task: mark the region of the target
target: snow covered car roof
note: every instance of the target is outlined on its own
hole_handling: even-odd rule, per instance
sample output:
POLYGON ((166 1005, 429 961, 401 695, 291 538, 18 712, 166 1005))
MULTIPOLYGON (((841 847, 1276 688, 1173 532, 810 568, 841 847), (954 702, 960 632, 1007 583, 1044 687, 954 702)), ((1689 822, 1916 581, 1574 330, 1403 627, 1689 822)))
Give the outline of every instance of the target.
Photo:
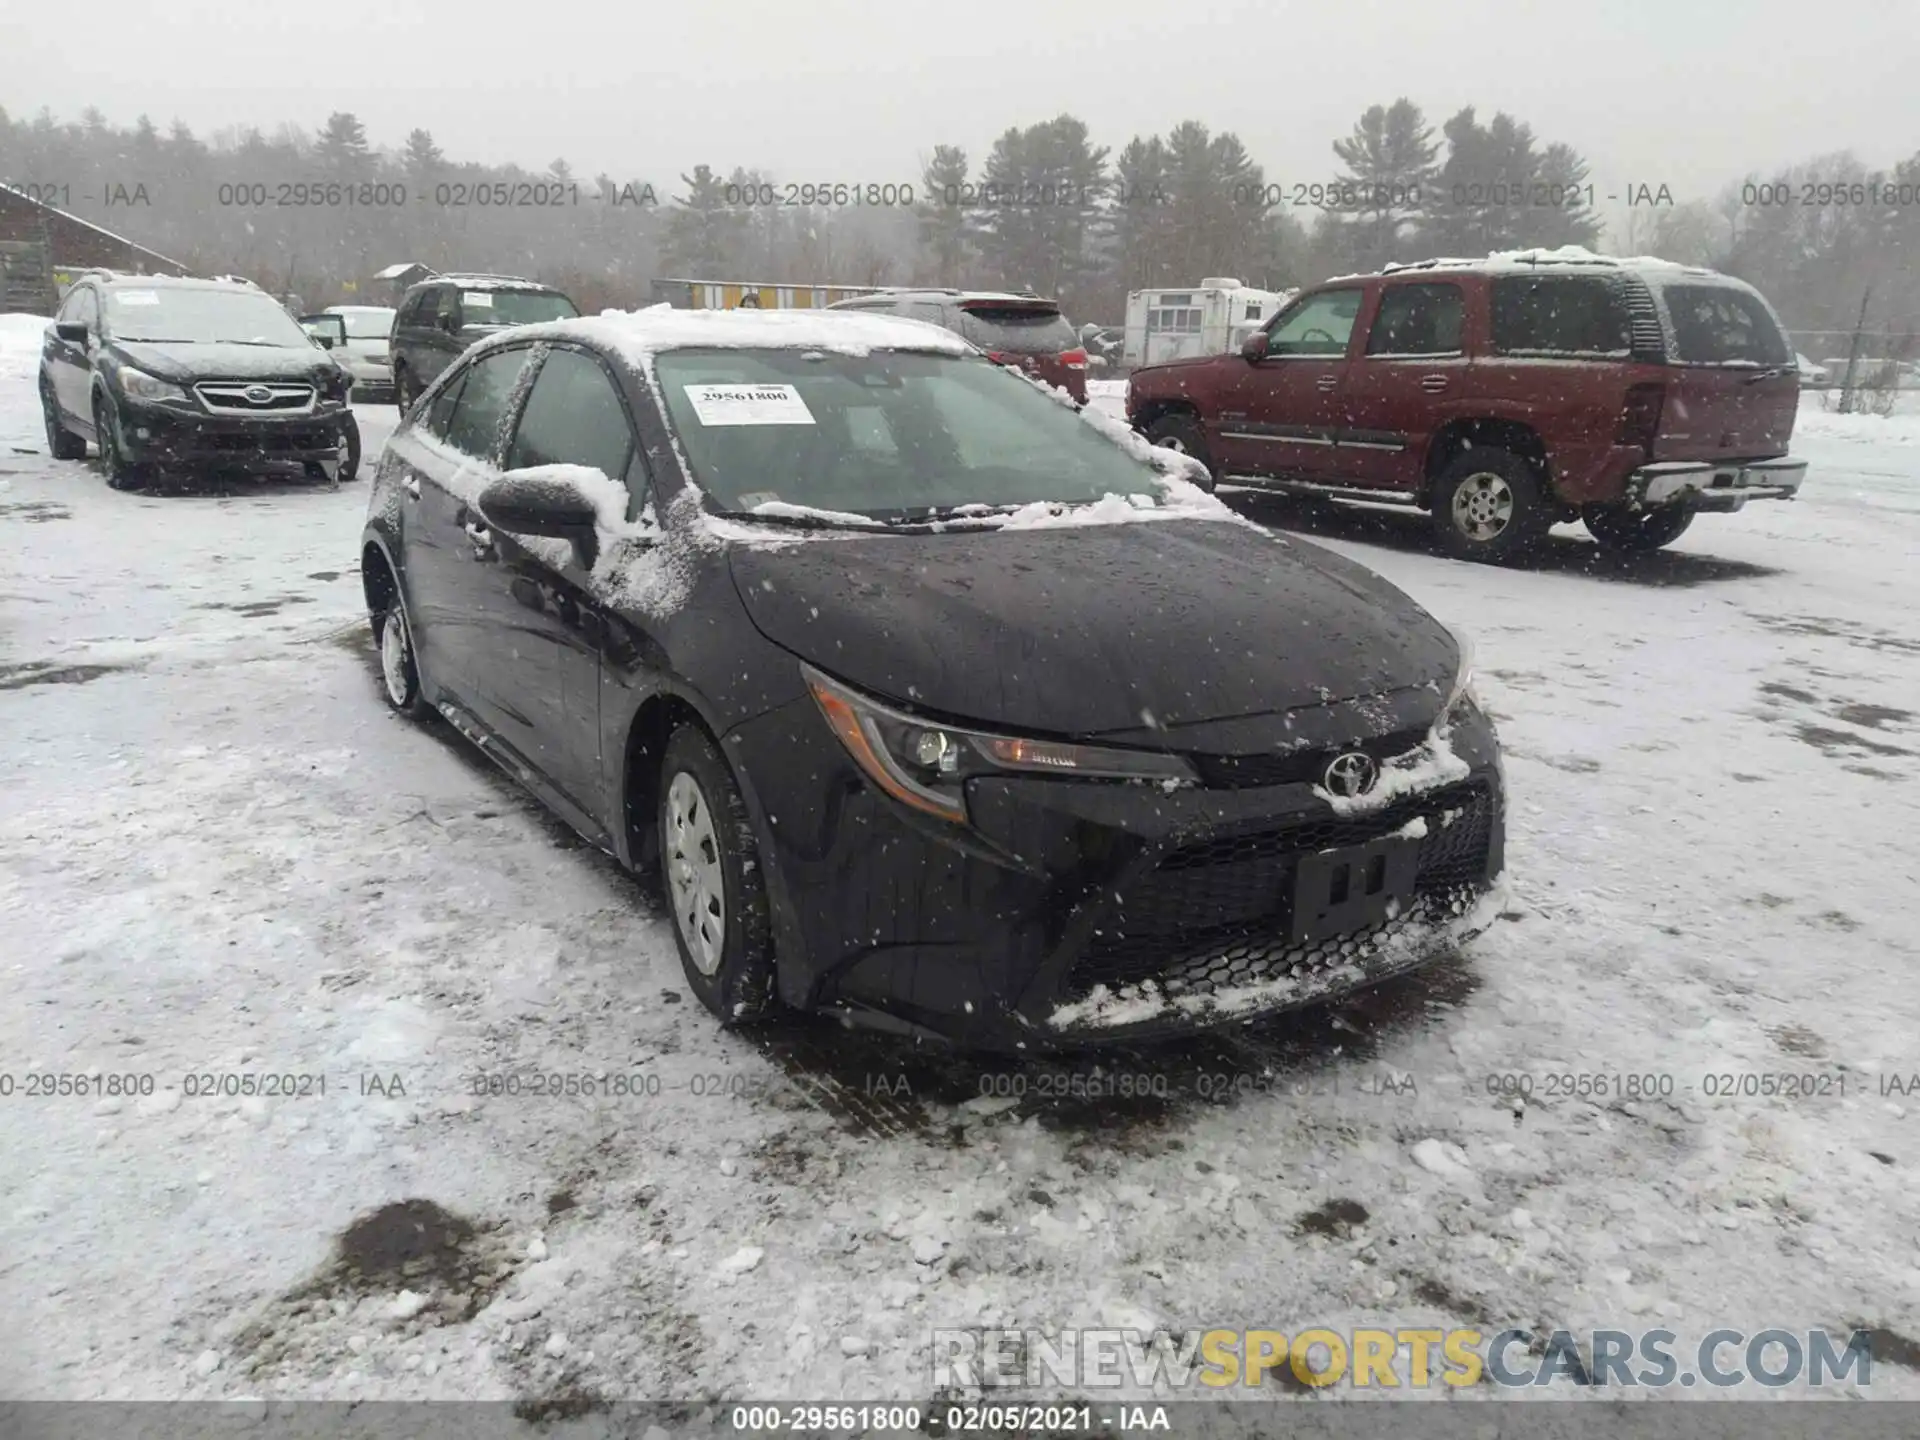
POLYGON ((514 340, 576 338, 606 346, 649 375, 653 357, 662 351, 681 349, 712 348, 817 350, 859 356, 878 350, 901 350, 961 356, 975 353, 975 347, 954 333, 922 322, 889 315, 846 311, 688 310, 662 304, 631 312, 607 311, 599 315, 519 327, 510 332, 514 340))

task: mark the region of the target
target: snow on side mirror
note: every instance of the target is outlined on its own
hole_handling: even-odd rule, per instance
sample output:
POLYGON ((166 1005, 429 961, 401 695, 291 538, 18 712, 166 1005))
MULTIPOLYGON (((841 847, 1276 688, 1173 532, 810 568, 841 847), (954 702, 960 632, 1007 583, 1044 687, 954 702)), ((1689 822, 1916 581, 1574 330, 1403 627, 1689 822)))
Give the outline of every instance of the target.
POLYGON ((509 471, 483 489, 476 505, 488 525, 514 535, 556 538, 571 542, 583 568, 591 568, 598 553, 595 504, 572 479, 538 471, 509 471))
POLYGON ((1249 362, 1257 362, 1265 358, 1268 352, 1268 337, 1264 331, 1254 331, 1241 343, 1240 354, 1249 362))

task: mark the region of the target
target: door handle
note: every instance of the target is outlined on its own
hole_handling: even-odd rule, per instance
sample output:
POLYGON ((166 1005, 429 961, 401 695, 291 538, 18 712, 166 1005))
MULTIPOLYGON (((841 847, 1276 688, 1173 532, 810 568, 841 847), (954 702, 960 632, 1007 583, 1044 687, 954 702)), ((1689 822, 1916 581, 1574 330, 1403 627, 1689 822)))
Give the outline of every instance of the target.
POLYGON ((1323 392, 1331 392, 1338 386, 1338 378, 1334 376, 1322 376, 1317 379, 1316 383, 1317 389, 1323 392))
POLYGON ((1423 390, 1429 393, 1439 393, 1444 391, 1447 387, 1448 382, 1445 376, 1431 375, 1422 378, 1420 383, 1423 390))

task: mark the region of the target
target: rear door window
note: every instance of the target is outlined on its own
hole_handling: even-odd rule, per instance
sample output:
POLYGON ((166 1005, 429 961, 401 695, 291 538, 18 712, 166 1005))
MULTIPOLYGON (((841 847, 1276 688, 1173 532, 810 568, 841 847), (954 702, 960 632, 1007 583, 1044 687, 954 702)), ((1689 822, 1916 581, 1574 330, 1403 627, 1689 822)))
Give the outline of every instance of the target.
POLYGON ((1615 287, 1599 276, 1521 276, 1498 276, 1491 283, 1491 336, 1494 353, 1508 355, 1565 356, 1620 358, 1632 353, 1632 336, 1628 314, 1615 287))
POLYGON ((1027 305, 990 305, 971 304, 960 307, 960 332, 967 340, 985 350, 1026 355, 1057 354, 1077 347, 1078 342, 1070 324, 1057 309, 1027 305))
POLYGON ((477 459, 491 460, 497 451, 500 435, 517 381, 530 353, 525 347, 491 353, 468 366, 443 436, 450 445, 477 459))
POLYGON ((1442 283, 1408 284, 1390 285, 1385 289, 1368 336, 1365 354, 1378 357, 1455 355, 1461 353, 1465 303, 1459 286, 1442 283))
POLYGON ((1673 325, 1676 359, 1685 364, 1777 366, 1791 364, 1790 348, 1766 307, 1756 296, 1728 285, 1677 284, 1660 287, 1673 325))

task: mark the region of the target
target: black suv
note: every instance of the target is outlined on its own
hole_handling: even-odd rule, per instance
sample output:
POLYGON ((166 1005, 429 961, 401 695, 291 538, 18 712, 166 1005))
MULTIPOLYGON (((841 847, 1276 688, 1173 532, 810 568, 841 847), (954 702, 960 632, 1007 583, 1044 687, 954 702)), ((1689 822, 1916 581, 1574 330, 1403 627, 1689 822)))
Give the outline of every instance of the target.
POLYGON ((408 288, 396 312, 389 348, 396 402, 403 412, 471 343, 506 328, 578 317, 577 307, 560 291, 532 280, 508 276, 458 273, 433 276, 408 288))
POLYGON ((46 333, 38 381, 50 452, 59 459, 85 459, 88 439, 95 442, 111 488, 136 488, 159 466, 203 470, 291 460, 333 483, 352 478, 358 464, 361 438, 347 399, 352 379, 276 300, 244 280, 209 280, 91 271, 78 278, 46 333))

